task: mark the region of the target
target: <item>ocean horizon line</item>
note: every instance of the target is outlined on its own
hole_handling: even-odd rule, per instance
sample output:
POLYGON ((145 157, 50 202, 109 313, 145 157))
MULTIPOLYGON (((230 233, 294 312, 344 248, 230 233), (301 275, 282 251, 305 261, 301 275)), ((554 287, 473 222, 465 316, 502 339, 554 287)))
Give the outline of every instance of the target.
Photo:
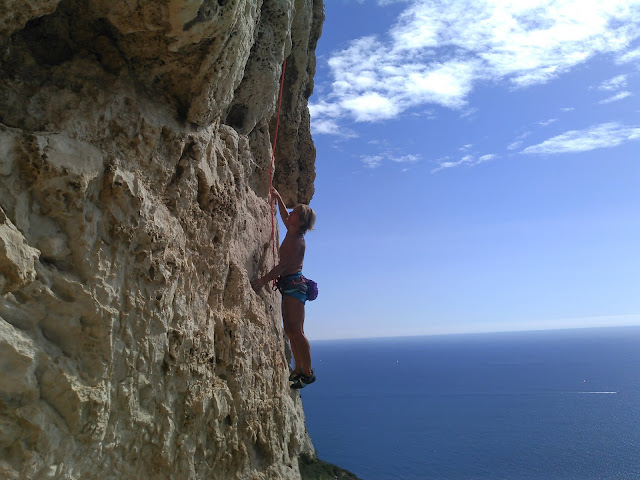
POLYGON ((391 340, 412 339, 424 337, 466 336, 476 336, 502 334, 557 332, 570 332, 579 330, 583 331, 586 330, 621 329, 630 328, 628 329, 640 328, 640 323, 638 324, 604 325, 592 326, 568 327, 553 327, 504 330, 470 331, 458 332, 442 332, 390 335, 351 337, 315 338, 309 340, 312 342, 355 341, 378 340, 391 340))

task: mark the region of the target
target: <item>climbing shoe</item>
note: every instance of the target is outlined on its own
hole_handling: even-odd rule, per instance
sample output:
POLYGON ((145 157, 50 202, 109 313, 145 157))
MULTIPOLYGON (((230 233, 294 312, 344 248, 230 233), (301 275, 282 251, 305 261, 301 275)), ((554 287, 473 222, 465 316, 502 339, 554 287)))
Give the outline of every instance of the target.
POLYGON ((289 381, 291 382, 295 382, 302 374, 302 372, 300 371, 292 371, 289 376, 289 381))
POLYGON ((300 374, 293 382, 291 386, 291 388, 296 389, 300 389, 316 381, 316 377, 312 369, 311 374, 312 375, 306 376, 304 374, 300 374))

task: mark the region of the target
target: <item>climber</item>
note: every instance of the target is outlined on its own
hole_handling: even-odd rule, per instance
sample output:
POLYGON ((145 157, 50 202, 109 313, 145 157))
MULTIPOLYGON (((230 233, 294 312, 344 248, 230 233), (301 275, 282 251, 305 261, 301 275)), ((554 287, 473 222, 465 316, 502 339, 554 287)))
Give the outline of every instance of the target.
POLYGON ((315 221, 315 213, 308 205, 298 204, 290 213, 277 190, 272 187, 271 191, 278 204, 280 215, 287 229, 286 235, 279 249, 280 262, 270 271, 266 275, 251 282, 252 289, 257 292, 271 280, 277 279, 276 285, 282 296, 282 314, 285 333, 289 340, 294 359, 294 367, 289 379, 292 383, 290 388, 299 389, 314 382, 316 378, 311 365, 311 358, 310 345, 304 333, 305 302, 314 298, 315 283, 301 275, 305 251, 305 233, 313 228, 315 221))

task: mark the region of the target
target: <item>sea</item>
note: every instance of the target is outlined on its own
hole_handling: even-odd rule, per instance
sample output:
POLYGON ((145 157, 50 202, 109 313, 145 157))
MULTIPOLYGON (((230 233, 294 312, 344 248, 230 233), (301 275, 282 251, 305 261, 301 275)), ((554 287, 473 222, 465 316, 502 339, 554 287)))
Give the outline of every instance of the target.
POLYGON ((306 424, 319 458, 348 470, 364 480, 483 480, 640 480, 640 326, 501 333, 468 334, 352 340, 312 341, 311 346, 317 382, 300 391, 306 416, 306 424))

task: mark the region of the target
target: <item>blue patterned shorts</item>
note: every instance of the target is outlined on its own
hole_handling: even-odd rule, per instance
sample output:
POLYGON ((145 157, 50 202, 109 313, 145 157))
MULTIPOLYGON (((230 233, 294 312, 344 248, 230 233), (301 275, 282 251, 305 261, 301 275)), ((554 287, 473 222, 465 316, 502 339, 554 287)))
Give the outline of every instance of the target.
POLYGON ((303 276, 301 272, 297 272, 297 273, 277 278, 276 286, 283 296, 284 295, 291 296, 299 300, 300 300, 304 305, 307 299, 308 288, 307 279, 303 276))

